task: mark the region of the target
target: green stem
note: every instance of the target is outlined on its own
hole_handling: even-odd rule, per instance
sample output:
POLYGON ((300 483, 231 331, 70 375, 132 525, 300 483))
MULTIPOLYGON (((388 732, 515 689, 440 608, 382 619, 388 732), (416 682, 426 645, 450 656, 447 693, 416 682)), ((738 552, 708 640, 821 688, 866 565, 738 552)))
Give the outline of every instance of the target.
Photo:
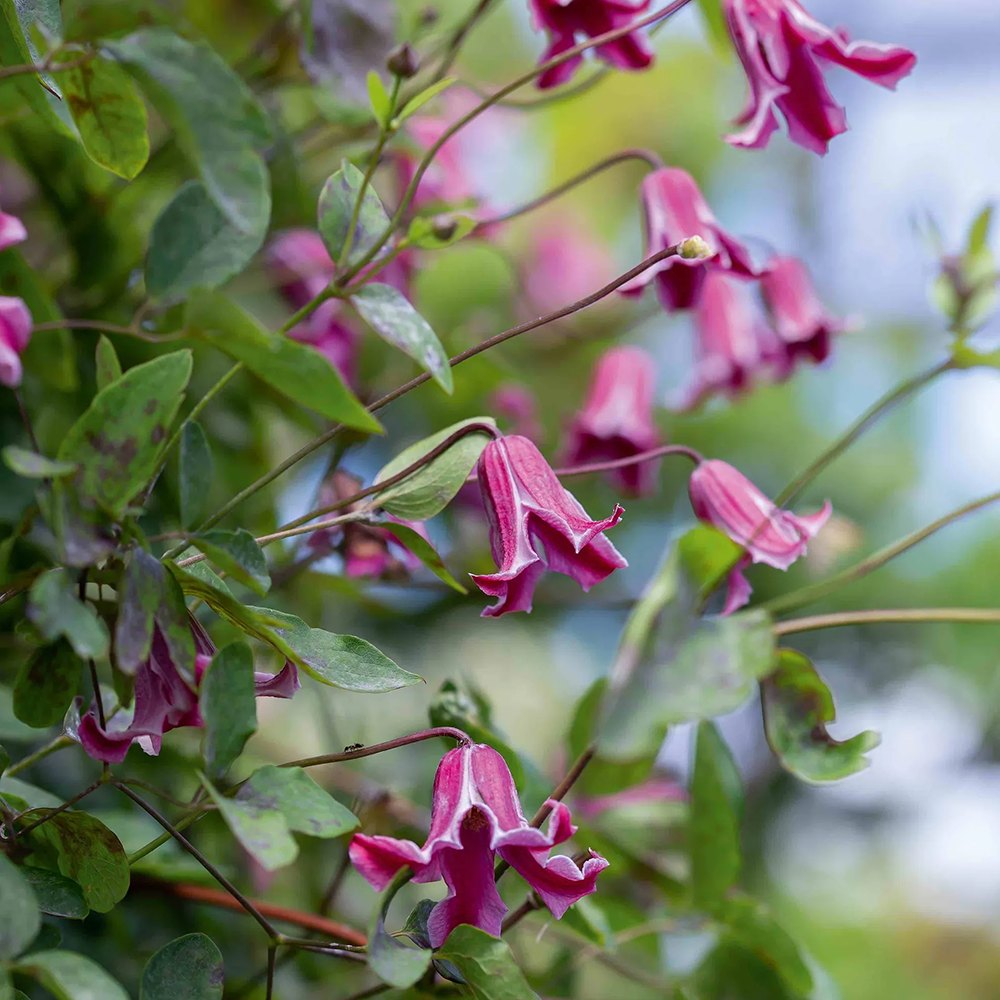
POLYGON ((954 366, 953 358, 949 358, 903 382, 877 401, 866 411, 806 469, 795 478, 775 499, 777 506, 784 507, 803 491, 808 484, 845 451, 874 423, 886 412, 954 366))
MULTIPOLYGON (((135 864, 162 846, 173 838, 173 834, 167 831, 127 856, 127 860, 130 866, 135 864)), ((173 830, 182 831, 207 814, 208 810, 203 807, 199 807, 183 816, 173 824, 173 830)))
POLYGON ((891 560, 968 514, 1000 501, 1000 492, 995 492, 962 506, 920 529, 885 547, 863 560, 828 579, 783 596, 778 597, 756 606, 772 613, 784 612, 812 603, 854 581, 860 579, 883 566, 891 560))
POLYGON ((780 636, 830 628, 869 624, 916 623, 937 623, 1000 624, 1000 609, 982 608, 916 608, 912 609, 881 609, 825 614, 779 622, 774 624, 774 635, 780 636))
POLYGON ((75 744, 69 736, 60 735, 44 746, 8 767, 4 772, 5 776, 13 776, 27 769, 51 754, 75 744))

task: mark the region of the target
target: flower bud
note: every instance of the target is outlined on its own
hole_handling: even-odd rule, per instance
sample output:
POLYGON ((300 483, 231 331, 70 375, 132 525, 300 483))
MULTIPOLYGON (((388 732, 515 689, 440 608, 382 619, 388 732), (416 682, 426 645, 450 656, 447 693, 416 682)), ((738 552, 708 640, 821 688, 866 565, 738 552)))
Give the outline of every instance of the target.
POLYGON ((439 216, 433 220, 433 225, 432 232, 435 239, 444 242, 450 241, 456 233, 458 222, 453 216, 439 216))
POLYGON ((679 244, 678 253, 682 259, 691 260, 706 259, 712 255, 712 250, 704 239, 697 234, 686 239, 679 244))
POLYGON ((415 52, 408 43, 404 43, 397 47, 389 54, 386 64, 388 69, 394 76, 404 79, 408 79, 416 75, 419 69, 419 61, 415 52))

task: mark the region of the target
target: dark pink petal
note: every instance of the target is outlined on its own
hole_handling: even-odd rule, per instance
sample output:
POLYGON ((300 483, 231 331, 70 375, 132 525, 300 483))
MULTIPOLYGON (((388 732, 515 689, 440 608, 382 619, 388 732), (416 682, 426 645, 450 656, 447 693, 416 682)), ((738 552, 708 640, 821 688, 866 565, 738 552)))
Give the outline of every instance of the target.
POLYGON ((727 577, 727 592, 722 614, 727 615, 731 614, 748 604, 752 593, 752 589, 744 574, 744 570, 749 563, 749 559, 742 559, 739 564, 730 571, 727 577))
POLYGON ((352 839, 349 848, 349 856, 352 863, 361 875, 379 892, 383 891, 402 868, 410 867, 419 874, 427 864, 426 852, 411 841, 382 836, 370 836, 357 833, 352 839))
POLYGON ((322 291, 334 277, 334 264, 319 233, 308 229, 292 229, 279 234, 270 244, 267 250, 267 261, 282 292, 293 307, 300 308, 322 291))
POLYGON ((30 341, 33 319, 23 299, 7 296, 0 296, 0 384, 15 388, 20 384, 22 376, 22 367, 20 357, 30 341))
POLYGON ((254 678, 255 693, 257 697, 269 697, 290 699, 301 686, 297 668, 291 661, 287 661, 281 671, 275 674, 267 674, 255 671, 254 678))
POLYGON ((790 365, 799 357, 806 356, 818 362, 825 360, 829 354, 833 335, 844 329, 844 323, 828 314, 817 296, 806 267, 799 259, 780 256, 772 261, 761 279, 761 289, 770 312, 774 329, 788 355, 790 365))
POLYGON ((598 876, 610 863, 594 851, 590 851, 590 856, 581 868, 569 857, 562 855, 546 858, 544 853, 521 847, 505 847, 498 852, 525 880, 538 894, 556 919, 560 919, 569 907, 585 896, 594 893, 598 876))
POLYGON ((27 231, 21 220, 10 214, 0 212, 0 251, 22 242, 27 238, 27 231))

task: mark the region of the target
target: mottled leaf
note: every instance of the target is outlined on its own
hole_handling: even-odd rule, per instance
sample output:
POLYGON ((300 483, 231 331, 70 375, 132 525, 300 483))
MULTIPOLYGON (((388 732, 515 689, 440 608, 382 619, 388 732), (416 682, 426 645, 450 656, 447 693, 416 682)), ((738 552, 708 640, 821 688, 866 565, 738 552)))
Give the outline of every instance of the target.
POLYGON ((61 60, 75 65, 60 72, 59 81, 85 150, 94 161, 123 178, 132 179, 144 168, 149 155, 146 108, 129 76, 117 62, 95 57, 79 65, 79 53, 65 53, 61 60))
POLYGON ((453 378, 448 356, 435 332, 400 291, 387 284, 374 282, 365 285, 352 296, 350 301, 361 316, 384 340, 401 350, 429 372, 447 393, 453 392, 453 378))
POLYGON ((54 478, 66 476, 75 472, 78 468, 75 464, 51 459, 32 451, 13 445, 6 445, 2 452, 5 464, 18 475, 27 478, 54 478))
POLYGON ((199 707, 204 723, 204 757, 210 776, 222 777, 242 751, 247 740, 256 731, 257 723, 254 684, 253 654, 244 642, 235 642, 224 647, 216 653, 202 679, 199 694, 199 707))
POLYGON ((208 342, 242 363, 261 379, 298 404, 308 406, 326 417, 363 431, 377 433, 382 428, 345 385, 340 375, 325 357, 313 348, 281 335, 271 334, 238 306, 220 294, 203 293, 193 297, 188 303, 187 322, 192 332, 197 332, 208 342))
MULTIPOLYGON (((463 486, 490 438, 489 433, 485 431, 465 434, 442 454, 396 485, 387 488, 376 495, 378 505, 394 516, 413 521, 426 520, 443 510, 463 486)), ((413 465, 460 429, 472 424, 496 426, 490 417, 474 417, 451 425, 409 446, 382 468, 375 477, 376 484, 392 477, 413 465)))
POLYGON ((15 971, 33 977, 59 1000, 129 1000, 128 993, 106 972, 90 959, 78 954, 60 950, 47 950, 32 953, 15 964, 15 971))
POLYGON ((72 919, 83 920, 90 911, 79 885, 74 881, 48 869, 27 866, 21 870, 35 893, 41 912, 49 915, 72 919))
MULTIPOLYGON (((364 183, 364 176, 360 170, 345 159, 340 169, 328 178, 321 192, 318 203, 318 228, 332 260, 339 261, 350 230, 350 225, 355 205, 364 183)), ((352 263, 360 259, 372 249, 389 224, 389 219, 375 190, 369 183, 365 188, 346 263, 352 263)))
POLYGON ((270 587, 270 578, 265 557, 254 536, 243 528, 234 530, 214 529, 191 536, 191 543, 202 552, 221 570, 259 595, 265 594, 270 587))
POLYGON ((162 599, 164 584, 164 571, 162 565, 152 555, 137 547, 132 553, 119 584, 119 606, 116 620, 114 649, 117 667, 123 672, 132 675, 149 656, 153 637, 155 615, 162 599))
POLYGON ((122 367, 113 343, 106 335, 102 334, 99 338, 95 352, 95 368, 97 389, 99 392, 121 377, 123 373, 122 367))
POLYGON ((61 723, 78 689, 83 663, 66 640, 61 640, 35 650, 21 668, 14 683, 13 694, 13 710, 19 720, 35 728, 45 728, 61 723))
POLYGON ((430 571, 449 587, 461 594, 467 594, 468 590, 452 575, 431 543, 410 526, 392 521, 380 522, 380 528, 390 533, 430 571))
POLYGON ((784 768, 804 780, 817 783, 839 780, 866 768, 869 764, 866 753, 878 746, 881 737, 875 732, 865 731, 845 741, 838 741, 829 734, 826 726, 836 718, 833 696, 807 657, 793 649, 778 650, 775 671, 761 681, 761 694, 765 731, 769 744, 784 768))
POLYGON ((240 789, 235 800, 245 803, 251 801, 278 809, 290 830, 325 839, 342 836, 359 826, 354 814, 313 781, 302 768, 284 767, 268 765, 257 770, 240 789))
POLYGON ((64 568, 48 570, 36 579, 29 592, 27 616, 43 636, 51 642, 63 636, 82 658, 99 658, 108 651, 109 639, 106 627, 92 607, 77 597, 77 586, 70 575, 64 568))
POLYGON ((97 394, 86 411, 64 436, 57 458, 81 466, 74 482, 82 497, 95 501, 113 515, 121 517, 130 499, 147 483, 155 470, 172 421, 181 403, 192 369, 191 351, 182 349, 132 368, 119 379, 97 394))
POLYGON ((214 465, 210 445, 200 424, 194 421, 187 421, 183 427, 178 450, 179 488, 179 508, 181 525, 190 530, 202 519, 207 508, 214 471, 214 465))
POLYGON ((9 959, 15 957, 33 941, 40 928, 40 918, 38 901, 29 883, 20 870, 4 854, 0 854, 0 926, 0 959, 9 959))
POLYGON ((193 933, 177 938, 161 948, 150 958, 143 972, 139 1000, 221 1000, 224 986, 224 966, 222 954, 210 938, 200 933, 193 933))
POLYGON ((454 929, 435 956, 453 963, 461 973, 472 996, 477 1000, 538 1000, 538 996, 531 988, 517 964, 506 942, 493 937, 476 927, 463 924, 454 929))

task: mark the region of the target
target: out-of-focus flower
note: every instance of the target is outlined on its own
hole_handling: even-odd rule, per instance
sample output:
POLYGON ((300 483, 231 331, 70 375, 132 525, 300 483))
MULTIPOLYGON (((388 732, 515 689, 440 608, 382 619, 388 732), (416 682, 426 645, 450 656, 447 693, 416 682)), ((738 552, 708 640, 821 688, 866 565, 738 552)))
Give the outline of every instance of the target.
MULTIPOLYGON (((648 352, 633 346, 611 348, 599 359, 594 371, 585 405, 573 421, 565 463, 575 465, 627 458, 655 448, 659 442, 659 434, 653 421, 653 398, 656 364, 648 352)), ((611 480, 631 495, 647 494, 652 486, 654 465, 646 461, 610 471, 611 480)))
POLYGON ((791 257, 778 257, 771 262, 761 277, 761 289, 770 313, 774 332, 786 357, 786 366, 789 371, 798 359, 805 357, 821 363, 829 356, 833 335, 843 330, 846 324, 827 313, 817 295, 807 270, 802 261, 791 257))
POLYGON ((494 858, 497 853, 530 884, 558 920, 573 903, 595 891, 597 877, 609 863, 593 851, 581 867, 567 855, 547 856, 552 847, 569 839, 575 832, 567 805, 549 800, 552 811, 546 833, 529 825, 524 817, 511 774, 501 755, 485 744, 456 747, 442 758, 435 777, 430 833, 422 848, 412 841, 382 836, 355 835, 348 850, 352 863, 376 890, 383 891, 402 868, 410 867, 418 884, 444 879, 449 894, 432 909, 427 926, 432 947, 439 947, 456 926, 467 923, 499 938, 506 907, 499 895, 494 880, 494 858))
POLYGON ((589 820, 599 819, 606 812, 632 807, 668 802, 684 802, 689 798, 687 789, 676 781, 663 777, 653 777, 641 783, 611 794, 596 796, 577 796, 575 803, 575 811, 582 817, 589 820))
POLYGON ((22 299, 14 297, 0 296, 0 384, 13 388, 20 385, 22 378, 22 365, 20 357, 30 341, 33 321, 30 312, 22 299))
MULTIPOLYGON (((549 43, 540 61, 545 62, 573 47, 578 42, 624 27, 648 9, 651 0, 530 0, 535 26, 549 35, 549 43)), ((632 31, 615 40, 596 47, 595 55, 609 65, 622 69, 644 69, 652 63, 654 54, 649 42, 640 31, 632 31)), ((545 72, 537 78, 536 85, 543 90, 565 83, 572 77, 583 61, 582 53, 545 72)))
POLYGON ((27 238, 27 231, 20 219, 7 213, 0 212, 0 252, 22 242, 27 238))
POLYGON ((679 168, 660 168, 647 174, 642 186, 648 256, 681 243, 692 236, 701 236, 711 253, 707 258, 687 258, 677 255, 664 259, 621 287, 620 291, 628 296, 638 294, 655 279, 660 300, 670 310, 690 308, 697 303, 706 275, 713 270, 726 271, 742 277, 756 277, 748 249, 720 226, 691 175, 679 168))
POLYGON ((831 515, 832 507, 828 500, 815 515, 796 515, 778 507, 733 466, 718 460, 707 460, 700 463, 691 476, 689 484, 690 501, 695 514, 700 520, 717 528, 746 550, 747 555, 729 575, 729 590, 724 610, 727 614, 746 604, 751 594, 751 589, 742 572, 749 563, 763 563, 785 571, 806 552, 808 542, 820 531, 831 515))
POLYGON ((497 387, 490 396, 490 409, 506 421, 510 432, 538 441, 541 437, 542 429, 539 420, 536 400, 533 394, 522 384, 508 383, 497 387))
MULTIPOLYGON (((135 678, 134 701, 132 711, 120 710, 101 727, 95 704, 80 719, 77 735, 84 749, 92 758, 107 763, 121 763, 134 742, 148 754, 156 756, 160 753, 163 733, 182 727, 201 727, 203 723, 198 704, 198 686, 215 653, 214 645, 195 619, 190 619, 196 652, 193 678, 188 678, 173 658, 160 629, 155 630, 149 658, 139 666, 135 678)), ((288 660, 280 672, 274 675, 254 672, 255 693, 260 697, 291 698, 300 685, 296 666, 288 660)))
POLYGON ((881 86, 891 88, 912 71, 917 57, 904 47, 860 41, 851 42, 846 32, 829 28, 811 16, 796 0, 723 0, 727 24, 750 85, 748 104, 736 121, 747 128, 726 138, 731 144, 751 148, 764 148, 778 125, 775 111, 781 112, 787 123, 790 140, 821 155, 827 151, 829 140, 847 130, 846 114, 827 89, 823 76, 823 63, 837 64, 881 86))
POLYGON ((602 245, 597 242, 570 216, 558 216, 540 226, 540 233, 532 248, 524 270, 523 287, 532 307, 539 312, 548 313, 581 299, 600 288, 614 272, 614 263, 602 245))
POLYGON ((618 504, 609 518, 593 522, 573 495, 565 489, 534 444, 526 438, 514 435, 496 438, 486 446, 478 462, 478 481, 490 524, 490 543, 498 573, 473 575, 472 579, 483 592, 498 599, 496 604, 483 610, 483 616, 495 617, 511 611, 531 611, 534 588, 546 570, 562 573, 575 579, 585 591, 628 563, 602 533, 619 522, 624 510, 618 504), (544 548, 544 559, 536 548, 539 544, 544 548))

